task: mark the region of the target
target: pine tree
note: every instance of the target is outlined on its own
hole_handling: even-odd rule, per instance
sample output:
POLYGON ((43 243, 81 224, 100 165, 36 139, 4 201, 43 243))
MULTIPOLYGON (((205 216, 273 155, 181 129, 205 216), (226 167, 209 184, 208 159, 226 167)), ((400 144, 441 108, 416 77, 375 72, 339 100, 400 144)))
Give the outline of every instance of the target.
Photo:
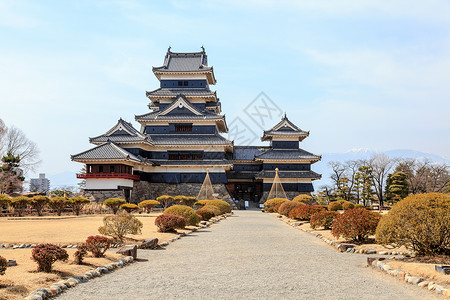
POLYGON ((368 166, 362 166, 358 168, 358 171, 355 176, 357 193, 359 197, 359 199, 363 199, 363 204, 366 205, 367 201, 369 201, 373 199, 374 192, 373 187, 373 181, 372 168, 368 166))
POLYGON ((386 199, 392 202, 395 202, 404 199, 409 193, 409 187, 407 179, 407 174, 403 172, 399 171, 394 173, 389 174, 386 183, 386 199))

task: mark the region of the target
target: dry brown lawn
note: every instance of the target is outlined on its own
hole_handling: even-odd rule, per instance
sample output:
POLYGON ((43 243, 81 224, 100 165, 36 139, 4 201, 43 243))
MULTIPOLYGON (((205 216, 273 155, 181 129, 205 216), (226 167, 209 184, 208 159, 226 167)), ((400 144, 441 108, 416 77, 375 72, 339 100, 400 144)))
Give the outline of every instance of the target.
POLYGON ((8 259, 13 259, 17 261, 17 266, 8 267, 5 275, 0 276, 0 299, 22 299, 32 291, 38 288, 48 286, 55 282, 74 276, 79 276, 90 270, 99 266, 103 266, 118 260, 121 256, 111 251, 107 251, 105 258, 95 258, 90 255, 84 258, 83 265, 70 264, 73 260, 73 255, 76 249, 66 249, 69 255, 69 259, 66 263, 58 261, 54 263, 52 273, 36 272, 37 266, 36 262, 31 259, 31 253, 32 249, 0 249, 0 255, 8 259))
MULTIPOLYGON (((0 217, 0 243, 19 244, 23 243, 28 244, 50 243, 62 245, 83 243, 89 235, 98 235, 98 227, 103 226, 103 215, 87 215, 83 216, 48 216, 40 217, 34 216, 19 218, 0 217)), ((0 249, 0 256, 17 261, 18 265, 7 269, 6 275, 0 277, 0 300, 7 299, 21 299, 36 288, 49 286, 53 283, 72 276, 78 276, 96 267, 105 265, 117 260, 120 256, 109 250, 105 258, 86 257, 84 265, 69 264, 73 259, 74 249, 66 249, 70 257, 68 262, 55 262, 54 267, 54 272, 50 273, 35 272, 37 265, 31 258, 31 249, 0 249)), ((174 237, 176 233, 159 233, 154 223, 155 219, 160 213, 156 212, 149 214, 135 215, 143 224, 142 235, 128 235, 130 243, 149 238, 158 238, 160 242, 166 241, 174 237)), ((178 230, 182 232, 187 230, 178 230)))
POLYGON ((411 274, 413 276, 426 278, 427 280, 436 282, 439 284, 446 286, 450 286, 450 276, 435 271, 435 264, 430 263, 408 262, 398 261, 392 260, 387 263, 395 269, 400 269, 406 272, 411 274))
MULTIPOLYGON (((0 243, 21 243, 34 244, 43 243, 66 244, 78 244, 84 242, 88 236, 94 235, 98 235, 98 227, 103 226, 103 217, 106 215, 90 215, 86 216, 63 216, 59 217, 55 216, 35 217, 11 218, 4 217, 0 218, 0 243)), ((141 240, 148 238, 158 238, 161 242, 166 241, 174 237, 175 233, 158 233, 157 228, 154 224, 155 218, 161 213, 153 213, 149 214, 135 215, 143 224, 142 235, 132 235, 126 236, 134 239, 141 240)))

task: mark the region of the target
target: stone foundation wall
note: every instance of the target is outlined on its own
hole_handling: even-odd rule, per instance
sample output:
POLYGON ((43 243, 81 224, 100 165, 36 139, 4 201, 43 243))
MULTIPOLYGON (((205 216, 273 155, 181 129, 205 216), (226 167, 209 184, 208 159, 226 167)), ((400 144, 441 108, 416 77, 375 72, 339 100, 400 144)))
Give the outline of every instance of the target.
POLYGON ((84 191, 82 192, 82 196, 87 198, 93 202, 97 202, 99 203, 104 201, 109 198, 118 198, 125 199, 124 194, 122 190, 110 191, 105 191, 97 190, 99 191, 91 190, 87 190, 89 191, 84 191))
MULTIPOLYGON (((200 183, 178 183, 174 184, 164 183, 150 183, 146 181, 135 181, 134 186, 131 192, 131 203, 138 203, 144 200, 151 199, 155 199, 159 196, 164 195, 169 195, 174 196, 179 195, 192 196, 196 197, 200 191, 202 184, 200 183)), ((224 184, 212 184, 214 192, 218 194, 218 198, 227 201, 234 209, 236 206, 226 188, 224 184)))

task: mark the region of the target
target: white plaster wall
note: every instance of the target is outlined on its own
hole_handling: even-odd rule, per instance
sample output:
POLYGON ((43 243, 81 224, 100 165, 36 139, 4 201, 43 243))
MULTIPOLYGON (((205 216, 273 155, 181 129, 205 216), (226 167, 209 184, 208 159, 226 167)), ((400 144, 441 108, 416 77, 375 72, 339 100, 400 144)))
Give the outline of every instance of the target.
POLYGON ((133 187, 133 180, 118 178, 101 178, 97 179, 89 178, 87 179, 86 180, 86 189, 117 189, 119 185, 120 186, 133 187))

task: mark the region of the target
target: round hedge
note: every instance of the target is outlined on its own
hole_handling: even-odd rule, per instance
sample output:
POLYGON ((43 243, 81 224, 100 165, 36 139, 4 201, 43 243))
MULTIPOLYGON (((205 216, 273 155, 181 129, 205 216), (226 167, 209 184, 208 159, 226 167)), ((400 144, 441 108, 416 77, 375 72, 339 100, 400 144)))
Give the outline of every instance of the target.
POLYGON ((341 203, 337 201, 332 201, 334 202, 330 202, 328 206, 328 210, 331 211, 335 211, 342 210, 342 205, 341 203))
POLYGON ((387 215, 383 216, 376 230, 376 241, 381 244, 392 244, 396 246, 405 246, 415 251, 420 255, 450 255, 450 195, 439 193, 427 193, 421 194, 411 195, 396 203, 392 208, 387 215))
POLYGON ((210 219, 216 216, 214 209, 214 208, 218 210, 218 208, 213 206, 205 206, 201 208, 197 210, 196 209, 196 213, 201 216, 202 220, 208 221, 210 219))
POLYGON ((173 205, 165 210, 162 214, 168 214, 175 215, 183 217, 186 221, 186 225, 196 225, 200 222, 200 218, 199 217, 196 213, 194 209, 188 206, 184 205, 173 205))
POLYGON ((182 229, 186 226, 186 222, 184 218, 184 217, 176 215, 168 214, 160 214, 155 220, 155 224, 158 228, 159 233, 160 232, 171 232, 176 230, 174 229, 182 229))
POLYGON ((283 198, 273 198, 268 200, 263 204, 264 206, 264 210, 268 212, 278 212, 278 210, 275 210, 275 207, 280 204, 284 203, 285 202, 290 200, 283 198))
POLYGON ((278 209, 278 213, 285 216, 288 216, 289 213, 294 207, 307 205, 301 202, 290 201, 286 201, 282 203, 278 209))
POLYGON ((342 237, 358 242, 363 241, 367 239, 368 235, 374 234, 377 227, 377 225, 381 218, 380 214, 375 212, 371 212, 363 208, 356 208, 347 210, 337 216, 332 225, 332 229, 331 233, 337 238, 342 237))
POLYGON ((315 202, 313 198, 309 195, 305 194, 301 194, 297 196, 291 201, 300 202, 301 202, 305 204, 311 205, 315 202))
POLYGON ((319 227, 323 227, 323 229, 330 229, 334 220, 339 214, 339 212, 322 210, 322 211, 316 213, 311 216, 310 221, 310 228, 315 229, 319 227))
POLYGON ((318 212, 325 210, 323 206, 317 205, 301 205, 291 209, 288 215, 290 217, 288 218, 296 219, 304 221, 309 221, 312 215, 318 212))
POLYGON ((225 201, 217 199, 213 199, 215 200, 200 200, 195 203, 194 206, 198 207, 202 207, 207 205, 211 206, 215 206, 220 209, 221 213, 221 214, 230 213, 231 211, 231 206, 225 201))

